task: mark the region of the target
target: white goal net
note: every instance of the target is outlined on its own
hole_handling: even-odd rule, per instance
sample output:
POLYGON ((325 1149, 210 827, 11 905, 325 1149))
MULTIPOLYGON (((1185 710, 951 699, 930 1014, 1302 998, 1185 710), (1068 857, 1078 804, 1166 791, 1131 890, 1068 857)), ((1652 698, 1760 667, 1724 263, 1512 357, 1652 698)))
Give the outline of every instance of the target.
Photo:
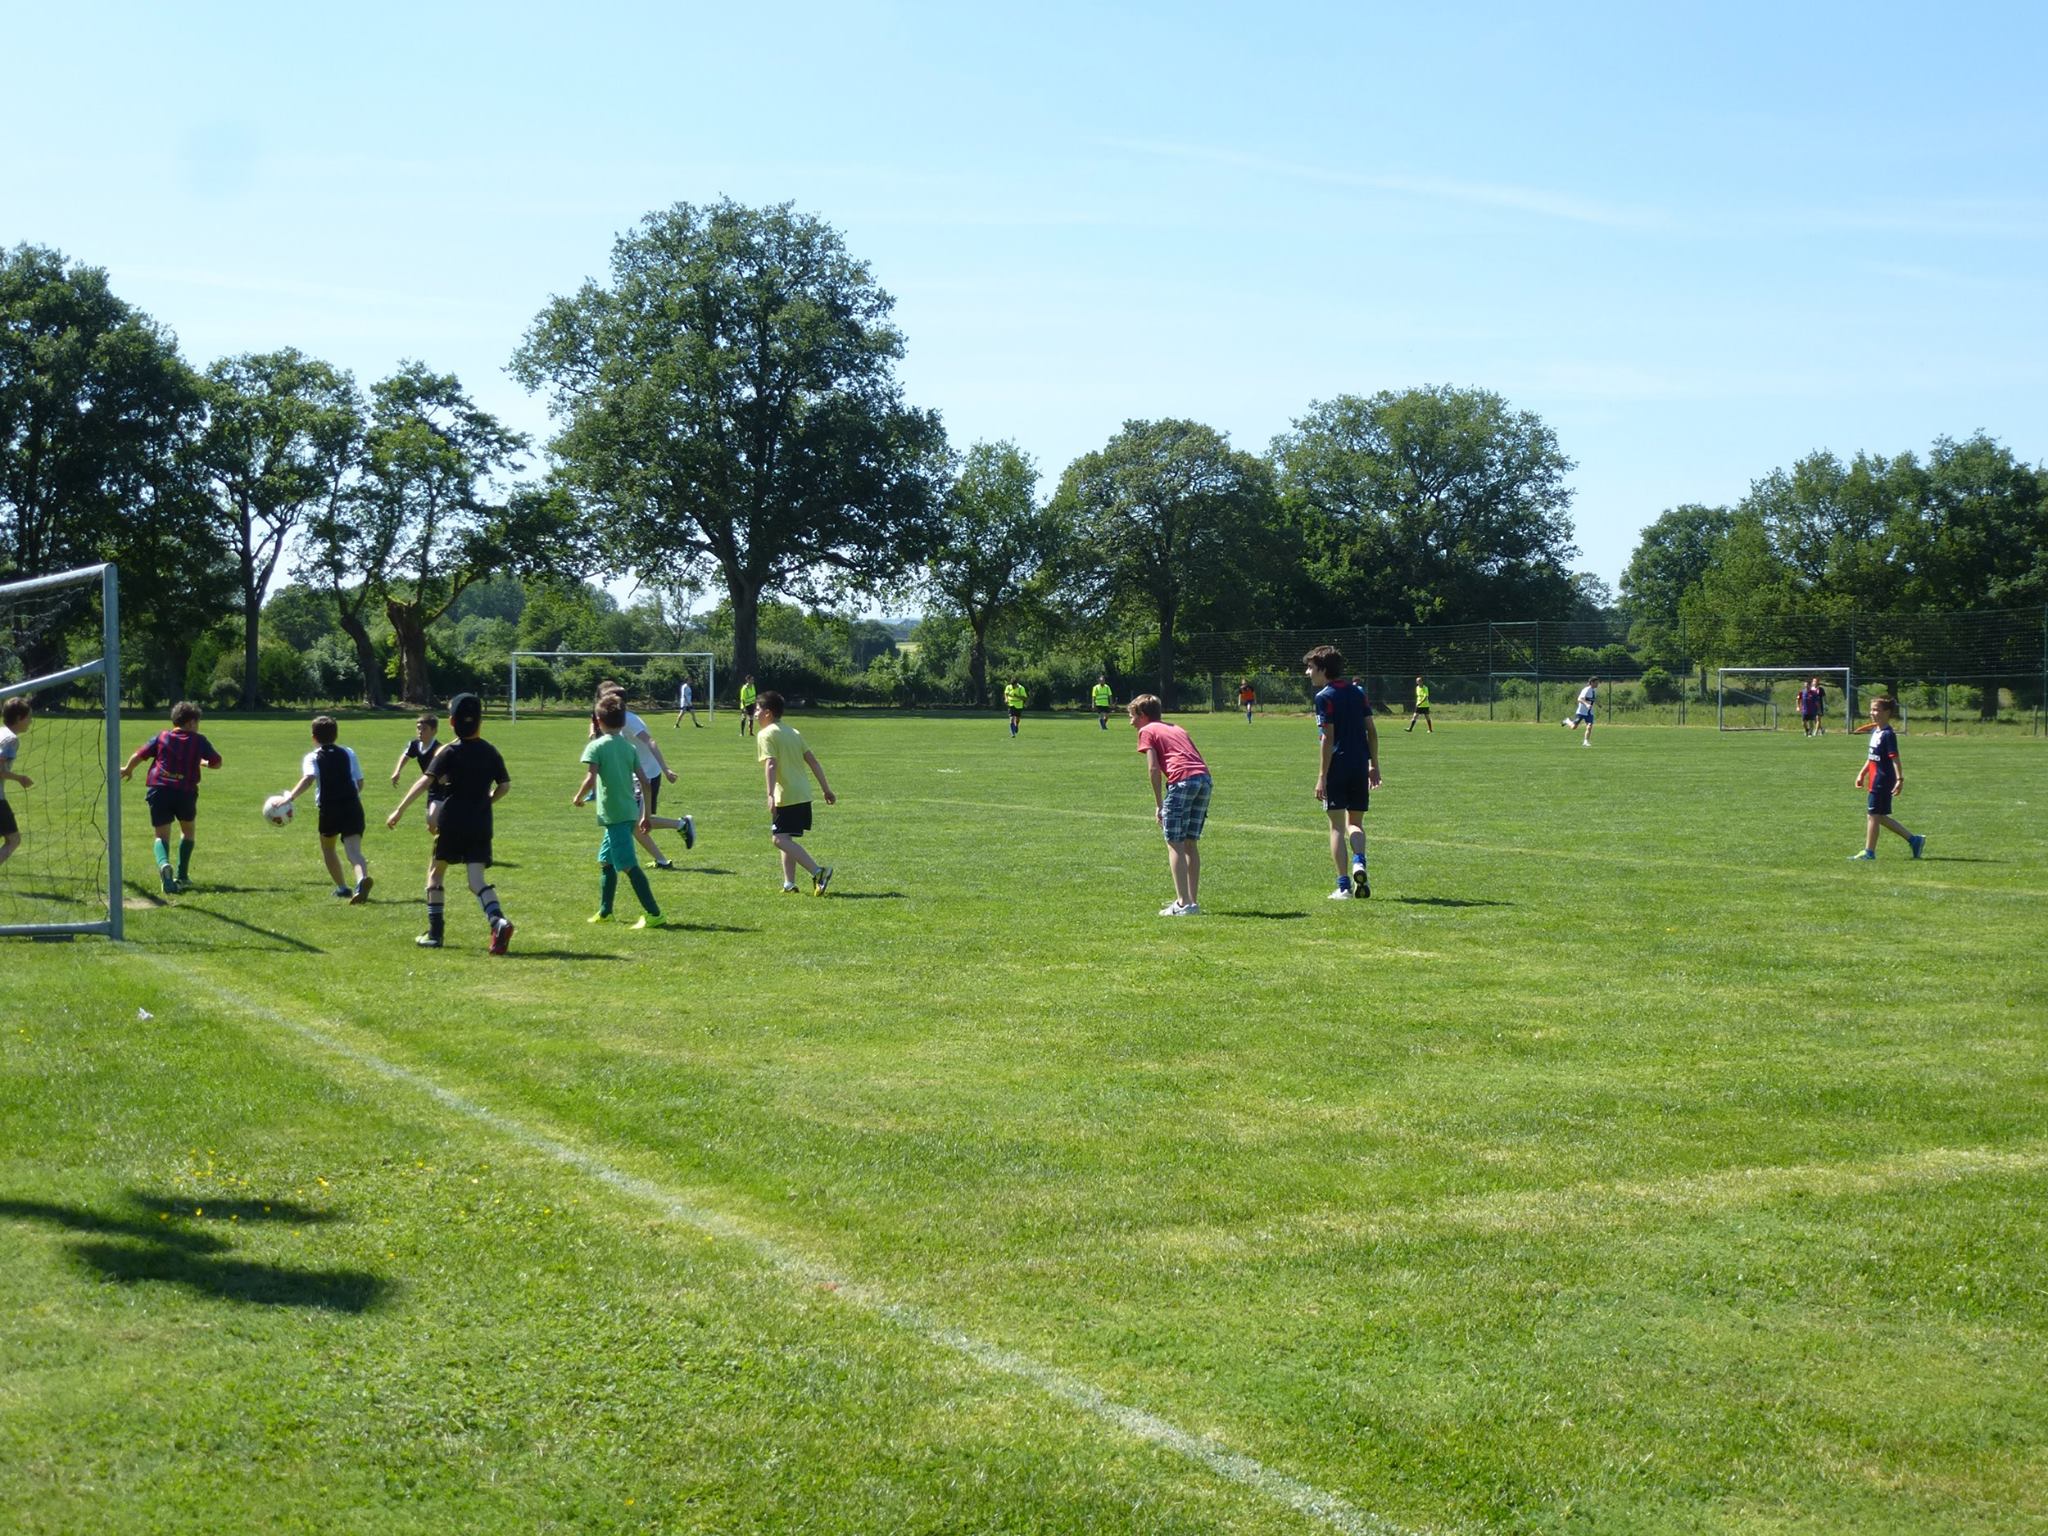
POLYGON ((0 734, 0 750, 14 749, 0 767, 17 776, 0 779, 0 830, 7 855, 0 863, 0 936, 61 938, 85 932, 123 937, 120 842, 118 581, 113 565, 0 584, 0 698, 17 718, 10 734, 0 734))
POLYGON ((1795 729, 1818 734, 1834 722, 1846 729, 1851 722, 1853 707, 1850 668, 1828 667, 1717 668, 1716 728, 1727 731, 1795 729))

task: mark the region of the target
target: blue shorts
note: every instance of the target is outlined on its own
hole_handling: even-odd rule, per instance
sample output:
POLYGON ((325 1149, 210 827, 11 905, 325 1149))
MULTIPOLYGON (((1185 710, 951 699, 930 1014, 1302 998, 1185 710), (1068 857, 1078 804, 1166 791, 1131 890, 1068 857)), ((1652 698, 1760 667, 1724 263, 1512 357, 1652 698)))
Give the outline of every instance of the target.
POLYGON ((1874 784, 1869 790, 1867 796, 1867 807, 1870 814, 1877 815, 1888 815, 1892 812, 1893 784, 1887 783, 1880 787, 1874 784))
POLYGON ((189 822, 196 820, 197 788, 164 785, 145 789, 145 798, 153 827, 169 825, 172 821, 189 822))
POLYGON ((1198 774, 1166 785, 1163 798, 1161 822, 1164 838, 1169 842, 1198 841, 1205 825, 1213 785, 1210 775, 1198 774))
POLYGON ((1324 786, 1325 796, 1323 803, 1326 811, 1354 811, 1364 814, 1369 808, 1370 787, 1368 775, 1363 766, 1352 772, 1340 762, 1333 762, 1324 786))

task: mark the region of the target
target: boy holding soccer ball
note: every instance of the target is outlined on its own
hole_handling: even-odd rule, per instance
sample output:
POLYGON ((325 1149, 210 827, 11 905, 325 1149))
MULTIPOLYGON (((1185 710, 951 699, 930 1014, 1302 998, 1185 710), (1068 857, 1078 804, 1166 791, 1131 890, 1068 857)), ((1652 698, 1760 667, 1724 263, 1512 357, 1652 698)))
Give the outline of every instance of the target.
POLYGON ((1851 861, 1874 861, 1881 827, 1892 831, 1907 841, 1914 859, 1922 858, 1926 836, 1913 834, 1891 815, 1893 797, 1903 791, 1903 778, 1894 726, 1898 716, 1896 699, 1882 693, 1871 701, 1869 723, 1855 728, 1858 732, 1871 732, 1867 758, 1855 781, 1858 788, 1867 788, 1867 819, 1866 844, 1862 851, 1850 856, 1851 861))
POLYGON ((366 822, 361 798, 362 768, 354 750, 338 745, 338 724, 332 717, 322 714, 310 723, 315 748, 303 758, 301 779, 281 799, 293 803, 309 786, 315 791, 321 854, 334 885, 334 895, 358 906, 365 902, 373 883, 360 845, 366 822), (356 875, 353 885, 346 879, 336 846, 338 840, 356 875))

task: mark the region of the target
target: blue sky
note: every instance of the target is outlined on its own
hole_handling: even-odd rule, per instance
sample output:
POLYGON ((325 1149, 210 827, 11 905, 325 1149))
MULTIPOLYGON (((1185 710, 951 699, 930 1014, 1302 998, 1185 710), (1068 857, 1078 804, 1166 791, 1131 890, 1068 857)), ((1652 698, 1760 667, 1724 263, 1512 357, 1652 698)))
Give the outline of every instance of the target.
POLYGON ((673 201, 792 201, 836 224, 897 299, 909 397, 942 411, 956 443, 1007 436, 1032 452, 1047 480, 1133 417, 1193 416, 1260 450, 1314 399, 1429 383, 1487 386, 1548 421, 1573 459, 1580 566, 1616 581, 1643 524, 1680 501, 1732 502, 1754 478, 1813 449, 1899 451, 1984 428, 2032 461, 2048 458, 2047 7, 1858 5, 1580 6, 1178 5, 700 7, 692 4, 297 6, 10 5, 1 32, 0 245, 30 240, 109 270, 118 292, 173 328, 193 361, 293 344, 375 379, 409 356, 458 374, 485 405, 542 439, 547 417, 502 369, 544 299, 604 270, 613 236, 673 201))

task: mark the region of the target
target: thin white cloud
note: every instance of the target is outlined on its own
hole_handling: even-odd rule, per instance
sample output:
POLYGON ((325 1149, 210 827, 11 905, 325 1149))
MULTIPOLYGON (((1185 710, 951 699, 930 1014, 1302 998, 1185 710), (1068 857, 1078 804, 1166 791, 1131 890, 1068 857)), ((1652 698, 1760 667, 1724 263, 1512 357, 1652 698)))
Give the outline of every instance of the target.
POLYGON ((1622 206, 1531 187, 1464 181, 1441 177, 1362 172, 1316 165, 1202 145, 1152 140, 1102 139, 1105 146, 1132 153, 1175 159, 1301 181, 1400 195, 1453 204, 1531 214, 1543 218, 1617 229, 1662 229, 1672 225, 1669 216, 1658 208, 1622 206))

